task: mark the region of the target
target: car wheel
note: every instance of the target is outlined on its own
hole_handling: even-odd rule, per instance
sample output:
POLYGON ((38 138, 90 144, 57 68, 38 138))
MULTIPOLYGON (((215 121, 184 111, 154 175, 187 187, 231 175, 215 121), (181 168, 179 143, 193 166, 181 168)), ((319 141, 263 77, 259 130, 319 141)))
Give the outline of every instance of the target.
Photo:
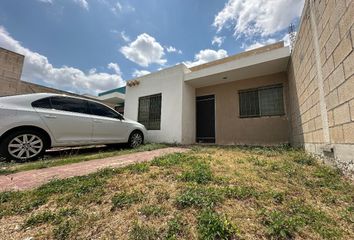
POLYGON ((134 131, 134 133, 133 131, 129 138, 129 142, 128 143, 129 147, 134 148, 136 148, 143 144, 144 140, 143 138, 143 134, 142 133, 138 131, 134 131))
POLYGON ((20 130, 9 134, 9 135, 4 138, 0 148, 1 155, 5 157, 7 160, 26 161, 34 160, 39 158, 43 156, 46 149, 46 144, 45 137, 40 133, 36 131, 32 130, 20 130))

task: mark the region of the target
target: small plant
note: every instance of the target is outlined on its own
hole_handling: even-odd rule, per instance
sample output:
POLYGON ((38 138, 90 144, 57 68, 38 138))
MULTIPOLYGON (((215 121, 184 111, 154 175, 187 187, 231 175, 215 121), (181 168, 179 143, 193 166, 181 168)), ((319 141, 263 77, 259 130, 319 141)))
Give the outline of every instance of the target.
POLYGON ((337 190, 344 188, 345 186, 344 182, 342 182, 341 178, 341 174, 339 170, 329 166, 323 165, 317 168, 314 173, 314 177, 316 178, 312 183, 312 187, 324 187, 337 190))
POLYGON ((284 192, 274 192, 270 193, 272 194, 273 201, 277 204, 282 204, 284 202, 286 195, 284 192))
POLYGON ((280 211, 274 210, 276 211, 264 212, 263 211, 263 216, 262 223, 267 227, 267 231, 269 235, 271 238, 280 239, 289 239, 293 238, 294 235, 303 224, 303 222, 299 219, 289 216, 287 214, 280 211))
POLYGON ((157 230, 151 227, 146 225, 142 225, 135 221, 129 235, 129 239, 134 240, 154 240, 159 239, 158 236, 159 235, 157 230))
POLYGON ((298 163, 298 164, 311 166, 315 164, 316 163, 316 159, 308 154, 307 154, 304 152, 297 152, 292 158, 294 162, 298 163))
POLYGON ((237 186, 233 187, 228 187, 225 189, 225 193, 226 197, 230 198, 234 198, 239 200, 243 200, 255 197, 256 197, 260 194, 252 187, 244 186, 237 186))
POLYGON ((132 193, 123 192, 116 194, 112 199, 112 210, 120 209, 126 207, 128 207, 135 203, 142 201, 143 198, 141 193, 134 192, 132 193))
POLYGON ((222 216, 221 216, 217 213, 210 210, 203 210, 199 215, 197 218, 198 222, 197 226, 200 239, 208 240, 221 239, 235 239, 237 234, 236 228, 228 221, 226 217, 222 216))
POLYGON ((138 210, 145 216, 148 217, 155 217, 162 216, 166 214, 166 210, 162 207, 153 205, 146 205, 148 206, 144 206, 138 210))
POLYGON ((341 237, 341 231, 337 228, 336 223, 327 216, 324 212, 317 210, 310 206, 304 204, 300 201, 296 201, 290 203, 284 210, 264 211, 262 213, 262 222, 267 228, 268 233, 270 237, 280 239, 286 239, 293 238, 295 234, 306 226, 319 234, 322 238, 329 239, 337 239, 341 237))
POLYGON ((253 156, 253 155, 249 157, 245 160, 252 163, 256 166, 258 166, 262 167, 267 165, 267 162, 264 160, 260 159, 256 156, 253 156))
POLYGON ((64 220, 70 217, 75 216, 79 214, 78 210, 74 208, 62 208, 64 209, 60 209, 57 213, 49 211, 48 210, 37 214, 33 214, 25 221, 24 226, 24 227, 35 226, 43 224, 49 224, 47 223, 54 224, 59 224, 64 220))
POLYGON ((128 170, 129 168, 130 173, 137 174, 141 174, 149 171, 150 169, 148 164, 146 163, 136 163, 138 164, 134 164, 127 167, 128 170))
POLYGON ((200 208, 205 207, 214 207, 218 202, 222 201, 224 197, 222 191, 218 189, 214 188, 201 187, 197 186, 193 186, 186 188, 176 199, 176 203, 179 208, 196 207, 200 208))
POLYGON ((168 240, 173 240, 178 238, 176 237, 184 237, 186 234, 186 222, 182 221, 182 218, 178 215, 177 215, 168 222, 168 227, 167 229, 165 238, 168 240))
POLYGON ((72 224, 68 221, 64 221, 55 228, 54 228, 53 232, 54 238, 56 240, 64 240, 69 239, 70 234, 72 229, 72 224))
POLYGON ((204 162, 197 162, 193 164, 192 165, 192 169, 181 174, 180 179, 183 181, 191 182, 195 182, 201 184, 205 184, 211 181, 212 181, 213 177, 212 171, 211 170, 209 164, 208 164, 204 162))
POLYGON ((24 227, 34 226, 46 223, 49 223, 55 221, 57 217, 56 214, 50 211, 45 211, 43 212, 38 214, 32 215, 27 219, 24 225, 24 227))

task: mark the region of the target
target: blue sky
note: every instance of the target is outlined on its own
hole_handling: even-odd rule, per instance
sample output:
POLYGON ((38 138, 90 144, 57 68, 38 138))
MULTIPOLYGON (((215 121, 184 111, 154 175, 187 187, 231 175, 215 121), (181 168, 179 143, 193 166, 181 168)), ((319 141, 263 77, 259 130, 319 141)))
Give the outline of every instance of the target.
POLYGON ((22 79, 73 92, 96 94, 101 91, 124 85, 126 80, 183 62, 189 66, 200 64, 250 49, 281 40, 287 40, 287 30, 290 23, 297 23, 302 10, 303 0, 135 0, 0 0, 0 46, 24 54, 26 58, 22 79))

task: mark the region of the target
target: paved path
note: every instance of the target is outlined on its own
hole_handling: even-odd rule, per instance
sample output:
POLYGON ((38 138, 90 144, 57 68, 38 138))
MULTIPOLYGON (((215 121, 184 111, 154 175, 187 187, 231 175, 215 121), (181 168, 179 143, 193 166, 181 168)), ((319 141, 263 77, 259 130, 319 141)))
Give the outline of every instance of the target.
POLYGON ((143 152, 129 154, 101 159, 93 160, 77 163, 54 167, 27 171, 6 175, 0 176, 0 191, 15 190, 20 190, 31 189, 42 185, 54 179, 61 179, 85 175, 98 171, 98 170, 110 167, 114 168, 126 166, 130 164, 153 160, 156 157, 171 153, 182 152, 189 151, 185 148, 181 148, 172 147, 166 148, 143 152))

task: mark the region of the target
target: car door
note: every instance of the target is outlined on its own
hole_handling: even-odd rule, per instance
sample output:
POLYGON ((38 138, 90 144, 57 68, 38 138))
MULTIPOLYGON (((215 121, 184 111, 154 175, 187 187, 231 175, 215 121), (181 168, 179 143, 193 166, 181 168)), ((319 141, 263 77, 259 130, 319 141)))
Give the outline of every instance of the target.
POLYGON ((76 98, 57 96, 48 98, 50 106, 50 108, 44 108, 36 107, 36 102, 32 104, 38 113, 49 129, 55 139, 56 142, 62 145, 88 144, 92 141, 93 124, 93 120, 89 112, 88 105, 88 101, 76 98))
POLYGON ((92 138, 94 142, 101 143, 119 143, 128 141, 129 133, 129 125, 124 119, 121 115, 112 109, 102 104, 93 101, 89 101, 89 105, 91 112, 93 120, 93 133, 92 138))

